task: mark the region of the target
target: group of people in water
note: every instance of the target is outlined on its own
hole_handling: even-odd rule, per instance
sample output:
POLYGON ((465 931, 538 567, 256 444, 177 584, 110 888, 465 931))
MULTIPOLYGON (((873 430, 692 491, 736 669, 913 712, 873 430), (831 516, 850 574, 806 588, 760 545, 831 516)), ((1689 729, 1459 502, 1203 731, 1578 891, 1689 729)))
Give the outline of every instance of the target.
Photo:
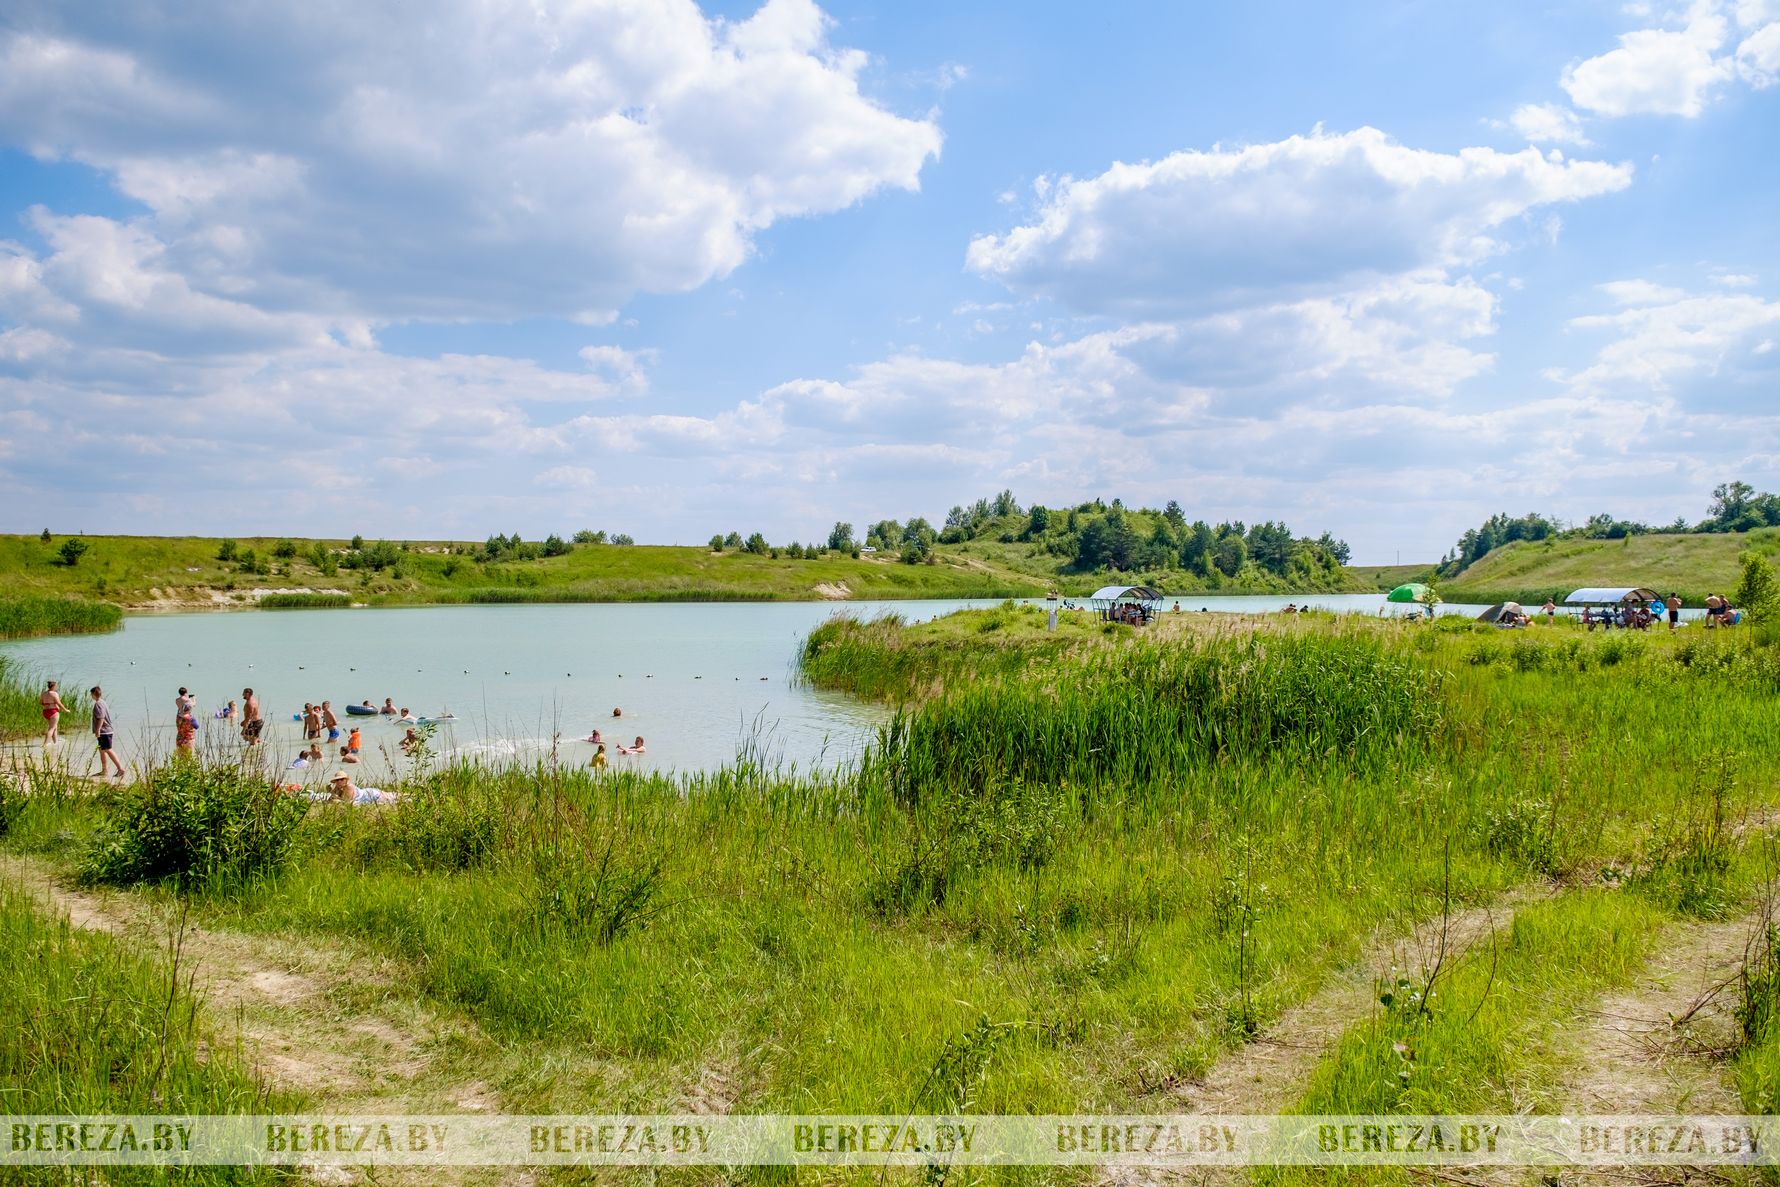
MULTIPOLYGON (((356 725, 342 722, 328 698, 317 702, 305 702, 301 713, 293 715, 302 726, 305 744, 288 765, 287 770, 305 770, 323 765, 331 758, 343 766, 360 764, 364 745, 362 730, 356 725)), ((114 720, 100 686, 90 688, 92 726, 100 764, 99 776, 126 777, 124 768, 116 753, 114 720)), ((215 721, 237 723, 242 742, 251 749, 262 741, 266 720, 263 706, 252 688, 243 688, 239 705, 233 698, 211 715, 215 721)), ((398 745, 405 756, 422 755, 428 739, 420 731, 423 721, 387 697, 381 709, 368 700, 347 709, 352 716, 388 718, 407 727, 398 745)), ((341 768, 329 779, 326 791, 305 792, 300 784, 285 784, 286 789, 312 797, 360 804, 397 802, 399 794, 355 785, 349 773, 341 768)), ((201 728, 197 696, 182 685, 176 693, 174 754, 179 758, 191 758, 201 728)), ((46 749, 60 742, 59 723, 68 706, 63 702, 57 681, 49 680, 40 696, 40 708, 46 725, 44 743, 46 749)), ((596 747, 588 765, 597 769, 607 766, 607 744, 598 727, 585 740, 596 747)), ((626 756, 646 754, 645 738, 639 733, 629 745, 619 741, 612 746, 617 754, 626 756)), ((450 713, 442 713, 431 721, 451 720, 450 713)), ((611 717, 622 718, 622 708, 613 708, 611 717)))
MULTIPOLYGON (((596 769, 603 769, 607 766, 606 743, 598 727, 592 729, 586 741, 595 746, 595 751, 588 765, 596 769)), ((640 734, 635 736, 633 743, 628 746, 621 742, 613 744, 618 755, 639 755, 645 753, 645 738, 640 734)), ((623 715, 621 708, 615 706, 610 716, 620 719, 623 715)))

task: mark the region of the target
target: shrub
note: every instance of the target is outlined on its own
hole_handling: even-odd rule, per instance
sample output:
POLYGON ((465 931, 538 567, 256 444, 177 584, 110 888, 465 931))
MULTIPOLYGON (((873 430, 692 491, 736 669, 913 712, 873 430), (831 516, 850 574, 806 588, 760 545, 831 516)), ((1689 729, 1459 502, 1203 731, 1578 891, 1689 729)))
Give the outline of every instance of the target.
POLYGON ((1750 551, 1741 556, 1742 571, 1739 583, 1734 593, 1734 601, 1743 611, 1745 617, 1750 623, 1759 624, 1768 621, 1780 605, 1780 591, 1772 568, 1760 554, 1750 551))
POLYGON ((121 886, 168 881, 183 889, 202 889, 248 882, 275 872, 288 860, 296 830, 308 807, 308 800, 290 797, 261 775, 240 768, 183 763, 152 770, 145 779, 126 791, 97 832, 79 869, 83 883, 121 886))
POLYGON ((372 813, 363 828, 347 836, 345 851, 362 868, 392 865, 414 871, 460 871, 488 866, 500 843, 503 823, 510 816, 493 788, 474 779, 436 780, 429 786, 410 788, 409 798, 400 811, 372 813))
POLYGON ((90 548, 85 541, 78 538, 69 538, 64 540, 58 552, 62 564, 69 567, 75 567, 90 548))
POLYGON ((574 843, 540 845, 533 851, 533 868, 526 899, 530 925, 536 934, 559 934, 588 939, 603 948, 642 925, 661 908, 656 899, 664 884, 666 857, 661 851, 624 852, 610 834, 596 857, 574 843))

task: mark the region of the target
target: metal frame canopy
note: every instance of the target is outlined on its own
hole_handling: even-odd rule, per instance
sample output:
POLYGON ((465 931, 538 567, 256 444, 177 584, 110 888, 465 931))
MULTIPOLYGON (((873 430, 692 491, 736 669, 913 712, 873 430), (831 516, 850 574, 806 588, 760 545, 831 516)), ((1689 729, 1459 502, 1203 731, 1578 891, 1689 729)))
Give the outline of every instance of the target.
POLYGON ((1164 599, 1160 593, 1148 587, 1140 586, 1107 586, 1099 589, 1089 596, 1091 602, 1111 604, 1121 602, 1159 603, 1164 599))
POLYGON ((1162 594, 1146 586, 1107 586, 1099 589, 1090 596, 1090 603, 1102 620, 1126 622, 1131 625, 1140 625, 1154 619, 1160 611, 1162 594))
POLYGON ((1621 604, 1633 601, 1649 603, 1657 601, 1660 596, 1655 590, 1643 587, 1585 587, 1571 592, 1564 600, 1566 605, 1594 605, 1621 604))

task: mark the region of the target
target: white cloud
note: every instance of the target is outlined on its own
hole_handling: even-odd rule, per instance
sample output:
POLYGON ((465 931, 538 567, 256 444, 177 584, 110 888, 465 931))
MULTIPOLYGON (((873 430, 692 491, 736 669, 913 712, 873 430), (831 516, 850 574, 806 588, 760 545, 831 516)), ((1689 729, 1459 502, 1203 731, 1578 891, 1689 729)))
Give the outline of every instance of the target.
POLYGON ((1694 0, 1680 29, 1646 28, 1621 34, 1619 48, 1569 65, 1560 82, 1576 105, 1601 116, 1616 117, 1639 114, 1699 116, 1728 83, 1738 79, 1760 90, 1780 83, 1780 5, 1773 0, 1739 0, 1729 10, 1739 31, 1734 38, 1722 0, 1694 0))
POLYGON ((1025 294, 1054 297, 1078 312, 1130 316, 1174 315, 1289 296, 1336 292, 1368 278, 1471 263, 1497 250, 1503 226, 1540 207, 1609 193, 1630 184, 1631 166, 1550 157, 1530 148, 1512 155, 1477 147, 1450 154, 1406 148, 1373 128, 1336 135, 1315 134, 1244 148, 1178 152, 1151 164, 1117 164, 1098 177, 1057 181, 1034 222, 971 242, 968 266, 1025 294))
POLYGON ((1715 283, 1725 287, 1742 288, 1752 287, 1759 283, 1759 278, 1751 273, 1721 272, 1713 272, 1710 279, 1715 283))
POLYGON ((1617 304, 1623 306, 1643 306, 1669 303, 1681 299, 1686 295, 1683 290, 1661 285, 1642 279, 1631 279, 1603 283, 1597 287, 1617 304))
POLYGON ((1569 324, 1579 332, 1605 331, 1610 337, 1587 368, 1553 374, 1574 393, 1611 395, 1634 402, 1649 396, 1681 395, 1694 410, 1772 413, 1774 383, 1780 379, 1780 361, 1771 344, 1780 333, 1780 304, 1746 293, 1691 294, 1652 287, 1661 298, 1614 313, 1578 317, 1569 324))
POLYGON ((15 31, 0 34, 0 138, 98 166, 150 211, 139 233, 160 242, 166 268, 213 292, 333 316, 379 320, 550 315, 606 319, 637 291, 681 292, 728 273, 748 257, 754 233, 780 219, 839 210, 884 187, 913 188, 941 142, 934 123, 892 114, 859 92, 864 55, 829 44, 827 17, 809 0, 771 0, 744 22, 708 21, 689 0, 629 0, 548 7, 512 0, 432 4, 423 37, 403 14, 363 12, 346 21, 325 6, 249 6, 194 0, 174 18, 134 6, 15 5, 15 31))
POLYGON ((551 489, 564 490, 591 490, 597 485, 597 475, 591 468, 569 465, 558 465, 539 472, 533 479, 534 485, 551 489))
POLYGON ((1771 87, 1780 81, 1780 19, 1753 32, 1739 44, 1736 54, 1737 69, 1742 77, 1751 85, 1759 89, 1771 87))
POLYGON ((1519 134, 1532 143, 1564 143, 1586 147, 1591 143, 1583 132, 1580 120, 1574 111, 1556 104, 1523 104, 1510 115, 1510 123, 1519 134))
POLYGON ((1689 12, 1687 24, 1681 30, 1643 29, 1621 34, 1619 48, 1573 64, 1565 70, 1560 83, 1576 105, 1600 115, 1612 117, 1640 114, 1699 116, 1715 89, 1735 75, 1730 62, 1714 55, 1727 39, 1727 23, 1714 0, 1698 0, 1689 12))

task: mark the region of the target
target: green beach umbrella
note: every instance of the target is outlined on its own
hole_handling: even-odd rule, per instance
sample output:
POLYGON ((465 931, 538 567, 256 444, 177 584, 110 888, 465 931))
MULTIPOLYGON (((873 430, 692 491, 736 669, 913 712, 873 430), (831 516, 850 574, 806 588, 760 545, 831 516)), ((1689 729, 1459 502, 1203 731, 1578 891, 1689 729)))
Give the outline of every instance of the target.
POLYGON ((1407 583, 1394 588, 1387 596, 1387 601, 1395 603, 1409 603, 1426 601, 1428 593, 1428 587, 1422 583, 1407 583))

